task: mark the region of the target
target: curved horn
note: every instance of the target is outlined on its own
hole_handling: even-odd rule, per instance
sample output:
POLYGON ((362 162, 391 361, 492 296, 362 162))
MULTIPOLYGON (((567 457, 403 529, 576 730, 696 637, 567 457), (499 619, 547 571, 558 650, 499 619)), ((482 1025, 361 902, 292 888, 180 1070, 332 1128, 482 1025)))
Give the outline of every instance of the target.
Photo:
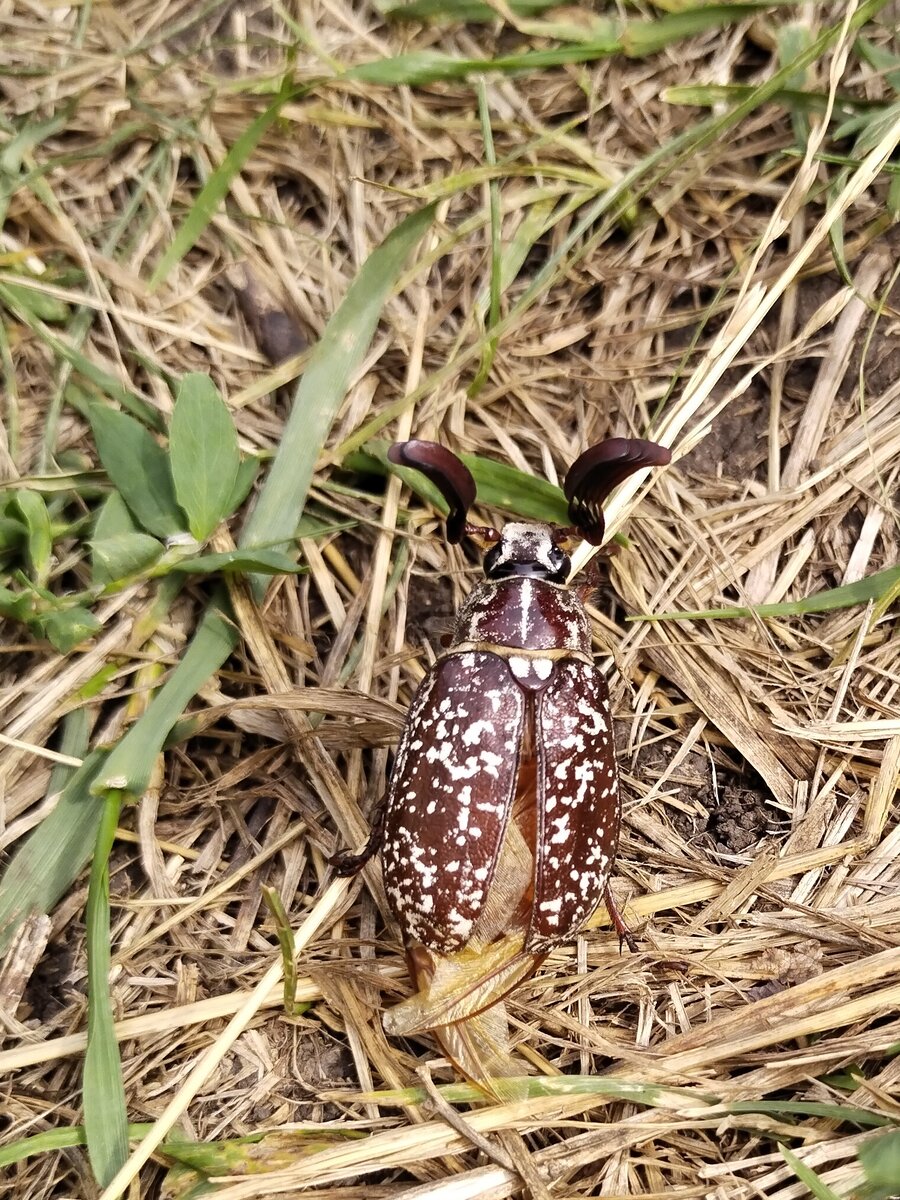
POLYGON ((632 473, 647 467, 667 465, 671 460, 671 453, 668 448, 650 441, 639 439, 612 438, 599 443, 589 448, 572 464, 565 479, 564 493, 569 503, 570 518, 580 534, 592 545, 601 545, 606 527, 601 506, 614 488, 632 473))
POLYGON ((454 544, 460 542, 465 532, 467 510, 475 502, 476 486, 470 471, 456 455, 437 443, 419 440, 411 440, 393 444, 388 450, 388 458, 394 464, 418 470, 435 485, 449 506, 450 511, 446 519, 446 533, 447 541, 454 544))

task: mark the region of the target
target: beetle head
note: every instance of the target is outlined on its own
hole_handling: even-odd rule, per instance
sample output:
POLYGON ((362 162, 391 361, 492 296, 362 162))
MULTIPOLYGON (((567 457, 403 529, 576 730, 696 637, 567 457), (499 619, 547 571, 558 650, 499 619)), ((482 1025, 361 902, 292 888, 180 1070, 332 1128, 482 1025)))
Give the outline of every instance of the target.
POLYGON ((448 542, 457 543, 467 534, 493 546, 485 557, 485 571, 490 579, 514 575, 528 575, 563 582, 571 565, 558 543, 577 534, 593 545, 601 545, 606 531, 602 505, 614 488, 628 476, 646 467, 666 465, 671 459, 669 448, 641 439, 612 438, 592 446, 573 463, 566 476, 564 490, 572 526, 567 528, 512 522, 501 533, 492 528, 469 525, 465 517, 476 497, 476 484, 467 466, 456 456, 437 443, 415 440, 393 444, 387 452, 390 462, 419 470, 437 487, 450 509, 446 521, 448 542))
POLYGON ((556 582, 565 582, 571 570, 571 565, 568 555, 559 547, 555 529, 545 525, 510 522, 502 530, 499 541, 488 552, 484 560, 485 575, 492 580, 512 576, 525 576, 541 578, 556 582))

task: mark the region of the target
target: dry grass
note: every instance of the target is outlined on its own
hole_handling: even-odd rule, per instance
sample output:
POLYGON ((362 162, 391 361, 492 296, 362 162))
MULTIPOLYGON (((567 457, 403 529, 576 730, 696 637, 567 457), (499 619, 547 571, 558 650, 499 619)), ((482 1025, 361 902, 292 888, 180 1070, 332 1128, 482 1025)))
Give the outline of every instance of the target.
MULTIPOLYGON (((871 134, 871 158, 829 196, 818 150, 835 148, 817 115, 806 159, 783 154, 797 143, 789 112, 762 106, 653 181, 628 224, 569 247, 549 286, 504 327, 487 385, 467 396, 482 346, 475 306, 490 277, 487 177, 440 185, 485 163, 473 83, 441 82, 414 89, 338 81, 288 103, 261 139, 195 246, 153 291, 147 281, 206 178, 271 97, 302 24, 294 80, 419 48, 463 55, 510 53, 528 42, 528 27, 384 24, 369 4, 324 0, 294 6, 144 4, 67 8, 11 0, 0 8, 0 85, 10 128, 56 120, 21 151, 35 185, 12 189, 0 245, 3 280, 33 267, 32 292, 73 305, 57 334, 164 414, 171 410, 169 380, 208 371, 232 405, 244 450, 275 449, 291 382, 303 368, 296 339, 271 347, 259 312, 282 309, 314 341, 370 251, 420 199, 442 196, 437 219, 392 301, 320 458, 312 498, 317 512, 350 517, 355 527, 302 545, 310 574, 274 581, 261 607, 233 587, 241 647, 191 706, 198 730, 160 760, 148 793, 124 811, 111 861, 113 996, 130 1121, 156 1123, 146 1155, 170 1127, 197 1143, 265 1133, 252 1174, 245 1146, 216 1161, 223 1198, 308 1194, 320 1197, 656 1196, 783 1199, 810 1194, 779 1149, 782 1142, 841 1196, 862 1181, 856 1151, 874 1132, 818 1113, 726 1107, 761 1099, 845 1104, 896 1122, 900 1103, 900 943, 896 617, 888 604, 765 620, 625 622, 629 615, 797 599, 896 565, 900 346, 885 163, 900 135, 896 114, 871 134), (376 874, 332 884, 325 856, 353 837, 386 784, 387 752, 430 651, 477 574, 473 562, 404 524, 406 492, 331 491, 348 438, 391 412, 384 437, 416 433, 557 480, 580 450, 608 434, 657 432, 675 450, 676 464, 610 510, 633 544, 615 556, 595 613, 602 661, 610 665, 627 812, 615 888, 641 941, 638 955, 620 955, 602 913, 574 946, 562 946, 509 1006, 519 1050, 538 1076, 595 1076, 633 1085, 633 1093, 555 1092, 462 1111, 463 1125, 436 1102, 399 1105, 359 1094, 452 1078, 427 1041, 390 1043, 379 1017, 407 982, 376 874), (276 924, 262 901, 263 886, 282 896, 298 938, 297 1011, 283 1012, 276 924), (842 283, 826 235, 838 214, 853 288, 842 283), (334 1139, 309 1155, 296 1128, 334 1139)), ((754 84, 772 74, 773 36, 794 12, 778 8, 698 35, 646 59, 620 56, 488 80, 506 244, 570 196, 585 202, 700 119, 699 110, 664 102, 663 88, 707 82, 754 84)), ((156 593, 141 585, 104 601, 102 634, 65 657, 5 625, 0 849, 11 852, 43 817, 60 716, 78 704, 88 708, 94 745, 114 741, 182 650, 201 612, 202 588, 187 589, 149 639, 135 639, 156 593), (106 663, 116 669, 98 694, 79 693, 106 663)), ((86 1042, 84 876, 49 916, 28 920, 0 972, 3 1143, 80 1124, 81 1053, 86 1042)), ((37 326, 11 319, 3 345, 8 480, 51 473, 74 452, 96 459, 84 421, 65 401, 78 381, 37 326)), ((0 1182, 0 1195, 19 1198, 100 1196, 81 1146, 22 1160, 0 1182)), ((847 31, 811 67, 805 87, 879 104, 894 97, 888 76, 861 60, 847 31)), ((544 234, 504 293, 507 313, 574 227, 573 215, 544 234)), ((189 1195, 170 1175, 158 1152, 129 1195, 189 1195)), ((855 8, 802 6, 815 34, 855 8)), ((889 50, 890 6, 866 35, 889 50)))

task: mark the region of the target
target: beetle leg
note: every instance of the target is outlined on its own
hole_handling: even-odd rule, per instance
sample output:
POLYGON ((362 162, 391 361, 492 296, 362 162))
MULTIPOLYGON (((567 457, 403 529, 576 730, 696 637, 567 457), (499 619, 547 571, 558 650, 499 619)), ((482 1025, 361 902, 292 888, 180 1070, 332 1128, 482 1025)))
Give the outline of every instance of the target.
POLYGON ((637 941, 627 926, 617 906, 608 882, 604 889, 604 899, 610 918, 619 938, 620 953, 623 944, 627 944, 631 952, 636 953, 638 949, 637 941))
POLYGON ((369 836, 362 850, 357 853, 352 853, 348 851, 339 852, 331 856, 328 861, 334 868, 337 876, 344 877, 356 875, 380 849, 383 840, 386 803, 384 797, 378 804, 371 827, 369 836))

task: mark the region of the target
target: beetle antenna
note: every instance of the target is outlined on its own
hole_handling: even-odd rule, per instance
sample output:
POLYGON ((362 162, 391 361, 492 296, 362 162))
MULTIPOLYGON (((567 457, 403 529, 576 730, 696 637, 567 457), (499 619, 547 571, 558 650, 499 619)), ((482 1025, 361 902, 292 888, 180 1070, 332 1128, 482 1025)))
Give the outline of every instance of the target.
POLYGON ((564 483, 564 493, 569 503, 569 514, 578 533, 592 545, 602 545, 606 526, 601 506, 616 486, 633 473, 647 467, 667 465, 671 460, 671 451, 662 445, 642 439, 613 438, 601 442, 589 448, 570 467, 564 483))
POLYGON ((481 532, 480 527, 468 526, 466 520, 467 511, 475 501, 476 486, 470 471, 460 459, 450 451, 437 443, 420 440, 412 440, 392 444, 387 451, 388 458, 393 464, 418 470, 435 485, 451 509, 446 519, 446 538, 449 543, 456 544, 471 530, 481 532))

